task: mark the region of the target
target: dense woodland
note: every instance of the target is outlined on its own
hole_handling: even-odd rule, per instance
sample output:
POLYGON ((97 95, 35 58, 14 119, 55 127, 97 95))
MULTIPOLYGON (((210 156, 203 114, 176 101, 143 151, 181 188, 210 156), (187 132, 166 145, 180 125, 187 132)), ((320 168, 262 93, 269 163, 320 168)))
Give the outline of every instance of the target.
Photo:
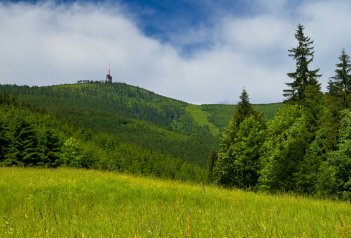
POLYGON ((351 196, 351 71, 350 57, 342 49, 335 71, 335 75, 329 79, 328 92, 322 93, 318 79, 321 75, 318 69, 311 69, 311 65, 314 55, 313 41, 305 35, 303 25, 298 25, 295 36, 298 43, 296 47, 289 50, 289 55, 296 63, 296 71, 287 74, 291 79, 283 93, 286 99, 284 105, 271 120, 265 121, 261 114, 250 105, 248 93, 244 90, 240 98, 241 100, 233 117, 221 141, 219 152, 213 153, 210 159, 210 180, 223 186, 268 191, 284 191, 332 197, 350 200, 351 196))
POLYGON ((97 83, 91 84, 62 85, 49 87, 33 87, 4 85, 0 87, 0 91, 16 96, 21 105, 56 117, 78 127, 84 127, 110 134, 117 135, 116 143, 125 142, 161 152, 165 154, 170 154, 182 160, 199 164, 204 166, 210 150, 217 146, 217 138, 209 132, 208 128, 202 127, 193 122, 191 116, 185 112, 186 103, 162 97, 142 89, 123 84, 116 84, 110 85, 97 83))
POLYGON ((78 126, 68 121, 59 120, 55 116, 34 110, 27 106, 23 106, 15 97, 2 93, 0 97, 0 162, 2 166, 33 166, 50 167, 67 166, 71 167, 101 169, 135 173, 175 179, 203 181, 206 175, 205 170, 199 165, 187 163, 180 159, 157 151, 148 150, 138 145, 125 142, 112 134, 97 131, 86 127, 78 126))
MULTIPOLYGON (((143 89, 122 83, 105 84, 99 83, 85 83, 81 84, 60 85, 45 87, 34 87, 10 85, 0 85, 1 104, 0 112, 2 148, 0 162, 4 166, 42 166, 46 167, 69 166, 113 170, 176 179, 200 181, 206 181, 207 173, 207 159, 210 152, 218 148, 220 134, 228 123, 233 112, 233 106, 227 105, 194 105, 164 97, 143 89), (200 111, 207 122, 203 125, 196 122, 205 119, 196 117, 200 111), (26 134, 27 129, 30 133, 24 138, 19 138, 18 134, 26 134), (216 129, 211 132, 208 125, 216 129), (22 142, 26 145, 16 145, 22 142)), ((272 105, 257 105, 268 117, 272 116, 281 104, 272 105)))

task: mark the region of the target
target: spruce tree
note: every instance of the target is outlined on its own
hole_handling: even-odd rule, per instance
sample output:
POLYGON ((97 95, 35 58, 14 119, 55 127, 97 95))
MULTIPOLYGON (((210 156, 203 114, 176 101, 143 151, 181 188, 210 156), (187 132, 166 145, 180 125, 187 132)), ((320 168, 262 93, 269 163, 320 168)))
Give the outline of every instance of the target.
POLYGON ((14 132, 13 133, 13 140, 10 146, 10 152, 9 157, 6 164, 10 165, 31 166, 36 165, 41 161, 41 157, 37 135, 32 125, 28 122, 20 118, 16 123, 14 132))
POLYGON ((249 101, 249 97, 246 91, 244 89, 240 97, 241 100, 238 104, 232 119, 222 139, 219 153, 214 164, 212 174, 212 178, 215 183, 228 187, 235 187, 246 188, 255 186, 258 178, 258 168, 259 148, 262 142, 261 137, 263 134, 261 133, 264 127, 264 123, 262 115, 253 109, 249 101))
POLYGON ((63 143, 62 142, 57 135, 56 135, 50 130, 46 130, 42 139, 42 157, 43 155, 42 161, 39 163, 47 167, 55 167, 59 165, 60 161, 60 156, 63 143))
POLYGON ((343 49, 340 56, 339 57, 340 62, 336 65, 335 76, 331 77, 331 78, 328 84, 328 93, 335 98, 341 100, 342 107, 344 108, 348 108, 350 103, 349 102, 349 97, 351 90, 351 67, 350 56, 346 54, 345 50, 343 49))
POLYGON ((228 150, 229 147, 234 141, 235 136, 239 129, 239 125, 245 120, 245 118, 251 115, 255 115, 258 116, 258 112, 255 111, 249 101, 249 96, 246 90, 244 88, 243 90, 240 97, 240 101, 237 105, 236 110, 230 122, 227 130, 221 142, 221 150, 228 150))
POLYGON ((296 68, 295 72, 287 73, 287 76, 294 80, 290 83, 286 83, 289 88, 284 90, 283 93, 284 97, 287 97, 286 102, 295 103, 300 103, 304 96, 304 92, 307 85, 314 85, 319 86, 317 78, 322 76, 318 74, 319 69, 314 70, 310 70, 308 66, 312 63, 314 56, 313 45, 313 41, 309 37, 305 36, 304 31, 304 27, 300 24, 299 24, 296 31, 295 36, 298 42, 298 46, 289 50, 289 56, 293 58, 296 62, 296 68))

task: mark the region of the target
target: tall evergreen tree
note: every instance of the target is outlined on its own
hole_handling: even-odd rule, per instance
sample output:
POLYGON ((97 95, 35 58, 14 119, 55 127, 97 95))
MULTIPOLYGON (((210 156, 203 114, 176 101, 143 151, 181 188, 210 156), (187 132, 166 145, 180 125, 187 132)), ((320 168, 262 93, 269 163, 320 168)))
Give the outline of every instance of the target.
POLYGON ((307 193, 312 194, 316 192, 316 184, 321 164, 326 159, 327 155, 336 145, 336 135, 338 126, 332 116, 332 114, 325 105, 324 100, 324 96, 320 89, 315 86, 307 86, 305 93, 305 97, 303 102, 302 113, 304 124, 304 147, 306 150, 303 156, 303 160, 295 167, 299 170, 294 175, 295 187, 296 191, 302 193, 307 193))
POLYGON ((60 159, 60 155, 63 144, 62 142, 57 135, 55 135, 53 131, 47 130, 46 130, 42 139, 41 145, 42 149, 42 155, 43 157, 41 162, 39 163, 49 167, 55 167, 59 165, 60 159))
POLYGON ((336 65, 335 76, 331 77, 330 81, 328 83, 328 93, 335 98, 340 99, 343 108, 347 108, 350 106, 349 97, 349 96, 351 92, 351 67, 350 56, 346 54, 345 50, 343 49, 340 56, 339 57, 340 62, 336 65))
POLYGON ((259 148, 263 141, 262 139, 262 131, 264 127, 264 121, 262 115, 253 109, 249 101, 249 97, 246 91, 244 89, 240 97, 241 101, 238 104, 236 110, 227 130, 222 139, 220 151, 214 165, 212 173, 212 178, 215 183, 229 187, 235 187, 246 188, 255 186, 258 178, 258 170, 259 148))
POLYGON ((13 165, 27 166, 31 166, 36 165, 41 161, 41 157, 37 135, 32 125, 28 122, 20 118, 16 123, 14 132, 13 133, 13 140, 10 147, 10 155, 7 161, 7 165, 15 164, 13 165))
POLYGON ((13 131, 11 136, 12 138, 9 150, 9 156, 6 158, 5 163, 7 165, 11 165, 30 166, 37 165, 41 159, 41 155, 39 147, 39 141, 36 133, 31 123, 21 118, 16 119, 14 131, 13 131))
POLYGON ((319 69, 314 70, 310 70, 308 66, 312 63, 314 56, 313 45, 313 41, 309 37, 305 36, 304 31, 304 27, 300 24, 299 24, 296 31, 295 36, 298 42, 298 46, 288 51, 290 52, 289 56, 293 58, 296 62, 296 68, 295 72, 288 73, 287 76, 294 80, 290 83, 286 83, 289 88, 283 91, 283 95, 287 98, 285 102, 297 103, 301 102, 304 96, 304 92, 307 85, 319 85, 317 79, 320 75, 318 73, 319 69))
POLYGON ((249 96, 246 90, 244 88, 243 90, 240 97, 240 101, 237 105, 236 110, 230 122, 227 130, 222 139, 221 144, 221 150, 227 150, 234 141, 234 139, 239 129, 239 126, 248 116, 253 115, 258 116, 258 112, 255 111, 249 101, 249 96))

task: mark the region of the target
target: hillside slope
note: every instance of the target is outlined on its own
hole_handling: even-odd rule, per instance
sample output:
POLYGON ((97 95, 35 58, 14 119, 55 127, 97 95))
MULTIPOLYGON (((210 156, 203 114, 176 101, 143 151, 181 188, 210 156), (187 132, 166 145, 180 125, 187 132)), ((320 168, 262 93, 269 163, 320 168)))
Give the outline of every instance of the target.
POLYGON ((41 167, 68 167, 89 168, 141 174, 176 179, 202 182, 206 180, 206 170, 195 163, 187 163, 172 155, 146 148, 134 143, 130 143, 122 140, 112 133, 101 132, 94 129, 76 125, 67 120, 57 118, 53 115, 43 112, 35 110, 27 106, 23 106, 13 97, 8 95, 0 94, 0 166, 41 167))
MULTIPOLYGON (((95 83, 60 85, 45 87, 36 87, 5 85, 0 85, 0 93, 7 93, 15 95, 23 106, 51 115, 81 128, 85 128, 115 136, 116 143, 129 143, 153 152, 162 153, 181 160, 205 166, 209 153, 217 148, 220 135, 226 126, 234 111, 234 107, 226 105, 194 105, 158 95, 149 91, 122 83, 107 84, 95 83)), ((261 110, 269 117, 278 109, 280 104, 260 105, 261 110)))
POLYGON ((274 196, 235 190, 227 190, 207 186, 186 184, 173 181, 165 181, 112 173, 68 169, 48 170, 40 169, 0 168, 0 189, 1 193, 0 206, 0 237, 290 237, 351 237, 351 209, 348 202, 335 202, 283 195, 274 196))

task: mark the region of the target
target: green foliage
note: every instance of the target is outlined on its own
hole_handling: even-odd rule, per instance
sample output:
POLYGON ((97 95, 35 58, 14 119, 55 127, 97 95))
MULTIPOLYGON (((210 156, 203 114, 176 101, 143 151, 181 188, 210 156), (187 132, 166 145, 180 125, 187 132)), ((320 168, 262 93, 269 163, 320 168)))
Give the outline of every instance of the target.
POLYGON ((275 117, 268 124, 266 139, 263 146, 261 161, 261 168, 259 182, 260 189, 291 191, 302 193, 315 194, 317 190, 317 183, 320 173, 320 168, 328 153, 335 148, 336 136, 335 129, 337 126, 328 108, 324 106, 323 96, 318 86, 309 85, 305 89, 302 105, 298 106, 287 105, 279 111, 275 117))
POLYGON ((319 194, 337 195, 339 198, 351 200, 351 134, 351 111, 347 109, 342 112, 342 116, 340 132, 340 136, 337 149, 329 154, 328 159, 325 163, 323 167, 322 174, 319 181, 319 194))
POLYGON ((316 184, 319 175, 319 171, 321 164, 326 158, 327 153, 336 146, 336 140, 337 124, 331 115, 328 109, 325 105, 323 95, 320 91, 319 86, 308 85, 305 90, 305 96, 303 100, 303 113, 305 121, 305 142, 306 150, 302 161, 298 166, 298 171, 295 175, 295 180, 296 186, 295 190, 301 193, 307 193, 312 194, 316 193, 316 184))
POLYGON ((314 70, 310 70, 309 65, 313 62, 314 53, 313 41, 309 37, 305 36, 304 31, 304 27, 300 24, 299 24, 295 33, 295 37, 298 42, 298 46, 288 51, 290 52, 289 56, 293 58, 296 62, 296 68, 295 72, 288 73, 288 76, 294 80, 286 85, 290 88, 285 90, 283 95, 287 98, 286 101, 294 103, 298 103, 302 100, 304 96, 304 92, 307 85, 319 85, 317 79, 322 75, 318 75, 319 69, 314 70))
MULTIPOLYGON (((221 135, 224 132, 236 109, 237 105, 214 104, 208 104, 206 105, 202 105, 200 106, 202 110, 208 113, 208 121, 214 125, 219 129, 221 135)), ((252 105, 252 106, 255 110, 260 112, 263 113, 266 118, 269 119, 273 118, 275 114, 283 105, 283 103, 271 103, 269 104, 260 104, 252 105)))
POLYGON ((37 165, 40 161, 39 143, 37 135, 32 125, 28 122, 21 118, 18 118, 12 136, 13 140, 11 142, 9 150, 9 158, 4 162, 8 165, 17 165, 22 166, 26 165, 31 166, 37 165))
POLYGON ((264 121, 260 118, 256 118, 255 116, 251 115, 244 120, 240 125, 239 129, 235 143, 231 147, 231 157, 236 158, 234 162, 234 170, 236 174, 235 185, 236 187, 247 188, 256 186, 258 178, 260 151, 260 149, 264 140, 264 132, 265 126, 264 121))
POLYGON ((214 182, 213 173, 214 167, 217 162, 218 158, 218 153, 216 152, 212 152, 208 159, 208 175, 207 182, 211 183, 214 182))
POLYGON ((249 101, 249 97, 245 89, 243 91, 240 97, 241 101, 237 104, 236 110, 233 116, 233 117, 229 123, 229 125, 221 141, 221 150, 224 151, 228 151, 229 147, 233 144, 240 125, 245 119, 251 115, 255 115, 257 118, 259 115, 259 113, 253 109, 253 108, 249 101))
POLYGON ((344 49, 343 49, 340 56, 339 57, 340 62, 336 65, 335 76, 331 77, 330 81, 328 83, 328 93, 332 96, 334 100, 338 102, 340 106, 339 110, 342 109, 348 108, 350 105, 351 80, 351 69, 350 56, 347 55, 344 49))
POLYGON ((197 123, 192 116, 186 109, 188 104, 158 95, 140 88, 118 83, 108 85, 104 84, 88 84, 61 85, 49 87, 33 87, 6 85, 0 86, 0 92, 7 92, 17 96, 19 103, 32 110, 45 113, 64 121, 68 121, 73 126, 79 128, 84 127, 98 132, 110 134, 115 137, 118 143, 124 143, 133 144, 151 151, 156 151, 187 162, 206 166, 206 159, 210 152, 217 147, 217 137, 211 134, 207 125, 197 123))
POLYGON ((61 164, 65 166, 75 167, 79 168, 82 167, 82 157, 81 152, 76 140, 72 137, 71 137, 65 141, 62 148, 62 152, 60 160, 61 160, 61 164))
POLYGON ((261 171, 260 169, 259 188, 265 190, 281 190, 290 191, 294 189, 293 175, 297 170, 297 164, 302 161, 305 150, 305 143, 304 119, 302 116, 300 107, 293 105, 287 105, 280 110, 279 110, 274 118, 267 123, 266 138, 262 150, 262 155, 260 159, 260 163, 261 171))
POLYGON ((254 104, 253 107, 256 111, 263 113, 264 117, 269 120, 273 118, 278 110, 283 106, 283 103, 271 103, 269 104, 254 104))
POLYGON ((221 147, 213 167, 212 177, 211 180, 218 184, 230 187, 250 188, 256 186, 258 178, 259 164, 259 150, 264 139, 263 133, 265 125, 261 114, 255 111, 249 102, 249 98, 247 93, 244 89, 240 97, 241 100, 237 106, 236 111, 229 125, 228 129, 224 135, 221 143, 221 147))
POLYGON ((331 151, 335 150, 338 136, 337 131, 339 126, 338 117, 339 110, 330 105, 325 105, 332 101, 331 96, 325 96, 320 90, 320 86, 317 79, 320 75, 317 74, 319 70, 309 70, 308 65, 313 61, 313 42, 303 34, 303 26, 299 25, 295 36, 299 43, 298 47, 290 50, 290 56, 296 60, 296 72, 287 74, 295 81, 287 85, 291 87, 289 90, 284 90, 285 94, 288 98, 288 102, 295 105, 285 105, 268 124, 266 138, 263 145, 262 156, 260 159, 261 166, 259 182, 259 188, 266 190, 290 191, 308 194, 325 194, 329 188, 333 187, 334 183, 331 174, 333 169, 325 163, 331 151), (325 189, 321 187, 325 185, 325 189))
POLYGON ((186 107, 186 111, 191 115, 195 122, 201 126, 205 126, 209 128, 210 132, 215 136, 217 136, 219 132, 219 129, 213 124, 208 120, 208 118, 210 114, 208 112, 201 110, 203 109, 199 106, 190 104, 186 107))
POLYGON ((46 129, 44 133, 42 140, 41 138, 42 144, 41 143, 42 155, 43 156, 42 161, 39 165, 50 167, 54 167, 60 165, 60 158, 62 147, 62 142, 58 135, 53 131, 49 129, 46 129))
MULTIPOLYGON (((45 113, 19 106, 5 104, 0 106, 0 140, 5 143, 1 143, 1 156, 0 165, 7 166, 32 166, 53 167, 64 166, 102 169, 141 174, 160 177, 185 180, 202 181, 206 180, 207 170, 196 164, 185 162, 174 156, 144 148, 140 146, 127 143, 112 134, 103 132, 98 132, 91 129, 77 126, 56 118, 45 113)), ((190 147, 193 142, 189 142, 190 147)), ((188 140, 185 136, 184 140, 188 140)))
MULTIPOLYGON (((143 89, 120 83, 116 83, 109 85, 93 83, 87 84, 62 85, 47 87, 34 87, 7 85, 0 85, 0 94, 4 105, 15 105, 19 107, 27 108, 34 113, 40 113, 40 117, 47 115, 51 118, 56 118, 61 125, 52 131, 54 138, 46 138, 45 131, 52 127, 38 128, 36 126, 39 150, 41 158, 37 165, 52 167, 60 166, 61 148, 66 140, 73 136, 82 148, 82 167, 113 168, 105 164, 115 160, 108 154, 121 144, 133 147, 137 152, 129 151, 130 155, 124 155, 123 159, 133 158, 133 154, 137 154, 139 159, 145 158, 150 163, 155 159, 156 163, 170 163, 165 161, 174 160, 178 163, 190 163, 204 171, 207 164, 206 159, 213 150, 217 150, 219 138, 215 134, 219 131, 223 131, 229 120, 234 106, 229 107, 220 105, 212 105, 213 110, 205 110, 206 106, 191 105, 178 101, 157 95, 143 89), (223 116, 221 124, 212 123, 211 118, 223 116), (50 140, 56 140, 57 144, 56 148, 47 149, 50 140), (98 159, 100 153, 105 159, 98 159), (101 165, 96 165, 102 161, 106 161, 101 165), (88 148, 87 143, 94 149, 88 148)), ((135 171, 126 163, 115 167, 126 166, 126 171, 135 171)), ((144 173, 166 174, 166 172, 145 172, 144 173)), ((262 106, 263 110, 271 105, 262 106)), ((179 169, 181 165, 174 166, 179 169)))
POLYGON ((57 132, 51 130, 47 128, 53 125, 48 120, 48 118, 45 119, 26 110, 16 106, 10 105, 0 105, 0 121, 4 123, 2 125, 5 141, 2 145, 2 158, 0 164, 8 166, 16 165, 21 166, 45 166, 50 167, 55 166, 58 159, 58 155, 61 146, 61 142, 57 132))

